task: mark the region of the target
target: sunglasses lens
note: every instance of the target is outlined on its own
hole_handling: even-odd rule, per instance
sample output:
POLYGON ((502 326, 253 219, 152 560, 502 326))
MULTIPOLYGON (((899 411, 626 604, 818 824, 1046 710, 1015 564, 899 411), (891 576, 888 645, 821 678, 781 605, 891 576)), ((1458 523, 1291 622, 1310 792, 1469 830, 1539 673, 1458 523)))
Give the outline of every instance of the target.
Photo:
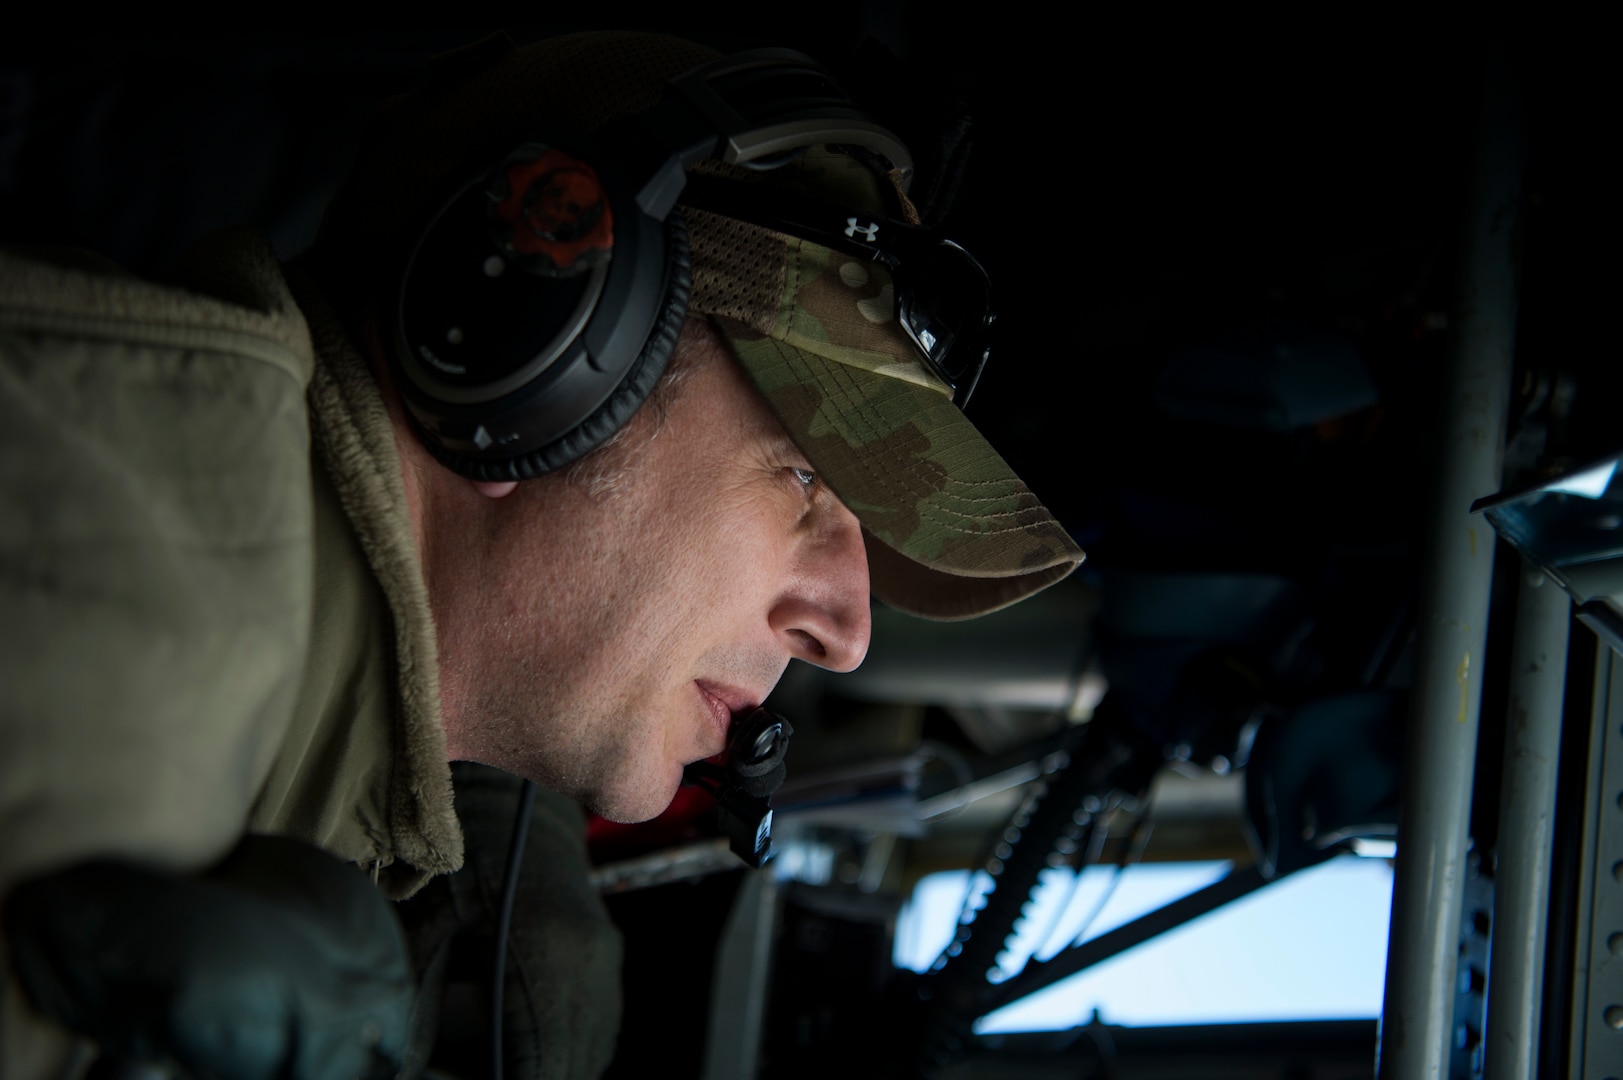
POLYGON ((991 328, 994 321, 988 278, 979 263, 960 246, 946 241, 939 244, 926 264, 916 268, 909 266, 900 312, 904 328, 936 371, 955 389, 954 397, 960 406, 966 403, 989 356, 991 328))

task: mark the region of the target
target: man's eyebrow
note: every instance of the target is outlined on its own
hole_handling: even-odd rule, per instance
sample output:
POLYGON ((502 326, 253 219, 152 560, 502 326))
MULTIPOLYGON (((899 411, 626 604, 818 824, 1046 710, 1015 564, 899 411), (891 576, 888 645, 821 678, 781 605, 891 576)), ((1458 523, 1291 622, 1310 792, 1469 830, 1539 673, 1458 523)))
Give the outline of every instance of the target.
POLYGON ((805 458, 804 452, 788 433, 780 429, 767 437, 767 447, 770 452, 779 457, 805 458))

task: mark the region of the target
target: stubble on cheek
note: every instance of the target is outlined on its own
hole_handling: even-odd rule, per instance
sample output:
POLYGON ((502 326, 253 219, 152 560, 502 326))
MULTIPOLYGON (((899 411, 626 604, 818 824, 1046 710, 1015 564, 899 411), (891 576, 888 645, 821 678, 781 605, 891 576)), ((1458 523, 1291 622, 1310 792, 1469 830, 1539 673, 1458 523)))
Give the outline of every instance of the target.
POLYGON ((500 744, 501 766, 575 798, 613 819, 636 820, 656 814, 664 808, 646 805, 659 789, 671 783, 662 711, 668 704, 667 682, 672 682, 662 647, 639 639, 627 621, 636 619, 636 605, 626 600, 647 584, 641 574, 617 577, 611 574, 594 582, 580 578, 558 585, 552 602, 529 607, 506 603, 500 635, 512 676, 484 694, 483 720, 500 744), (573 621, 562 626, 562 612, 573 612, 573 621))
POLYGON ((692 512, 701 494, 690 472, 654 467, 632 469, 613 500, 595 500, 577 489, 557 490, 531 508, 546 524, 505 547, 495 563, 467 671, 475 677, 476 719, 486 750, 480 758, 580 799, 607 816, 635 820, 660 813, 680 775, 680 762, 693 756, 700 739, 700 704, 695 687, 690 717, 682 695, 706 649, 704 608, 714 597, 693 595, 704 554, 695 550, 692 512))

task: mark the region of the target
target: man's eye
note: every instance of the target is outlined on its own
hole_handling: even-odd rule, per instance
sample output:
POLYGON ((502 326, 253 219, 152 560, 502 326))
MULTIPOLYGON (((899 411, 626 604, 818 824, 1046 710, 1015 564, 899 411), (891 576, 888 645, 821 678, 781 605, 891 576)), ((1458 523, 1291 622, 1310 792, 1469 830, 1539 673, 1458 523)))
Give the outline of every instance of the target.
POLYGON ((817 474, 812 470, 800 468, 792 468, 792 472, 798 482, 807 488, 813 487, 817 484, 818 478, 817 474))

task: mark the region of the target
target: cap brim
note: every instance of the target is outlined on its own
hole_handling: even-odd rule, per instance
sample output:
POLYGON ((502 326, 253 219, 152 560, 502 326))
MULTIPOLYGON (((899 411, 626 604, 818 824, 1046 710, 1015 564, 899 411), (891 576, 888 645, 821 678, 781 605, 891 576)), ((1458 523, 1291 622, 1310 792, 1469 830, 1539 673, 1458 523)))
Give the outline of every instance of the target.
POLYGON ((951 401, 938 390, 825 357, 719 315, 711 318, 808 461, 864 525, 873 593, 891 606, 916 615, 940 619, 970 618, 1005 607, 1064 578, 1084 559, 1084 553, 951 401))

